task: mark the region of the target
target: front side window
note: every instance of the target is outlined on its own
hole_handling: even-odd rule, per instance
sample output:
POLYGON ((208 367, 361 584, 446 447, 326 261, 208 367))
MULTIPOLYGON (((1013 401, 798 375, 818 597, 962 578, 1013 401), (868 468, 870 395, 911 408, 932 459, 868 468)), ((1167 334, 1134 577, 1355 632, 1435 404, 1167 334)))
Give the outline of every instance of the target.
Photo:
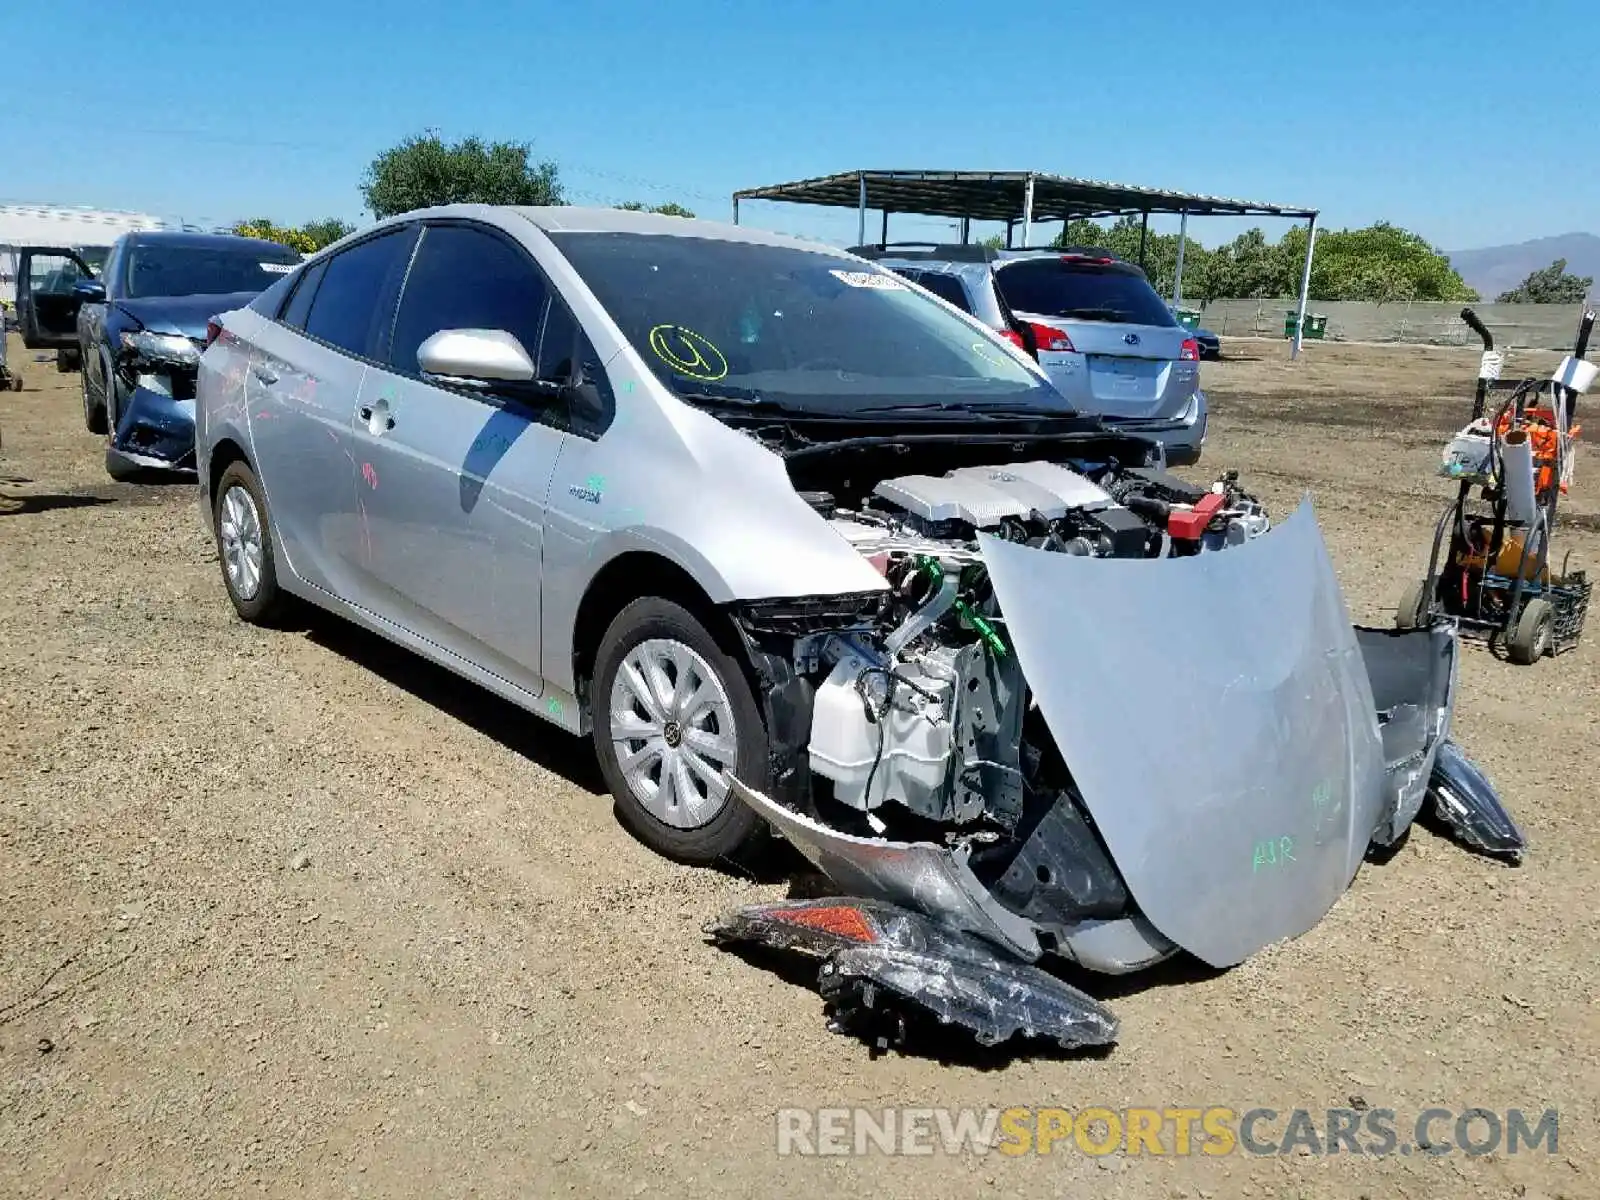
POLYGON ((390 310, 384 301, 391 281, 403 267, 403 259, 412 242, 407 231, 397 230, 362 241, 328 259, 305 321, 305 333, 357 356, 370 356, 380 326, 390 310))
POLYGON ((406 374, 418 374, 417 348, 431 335, 445 329, 491 329, 507 331, 518 339, 532 360, 539 353, 539 333, 548 292, 543 279, 526 255, 501 237, 469 226, 446 225, 427 228, 411 267, 395 323, 390 360, 395 371, 406 374))
POLYGON ((830 415, 915 409, 1020 407, 1060 414, 1066 406, 1059 393, 985 334, 916 291, 892 273, 850 258, 824 252, 696 237, 556 231, 550 237, 663 384, 691 403, 757 401, 797 412, 830 415))
POLYGON ((286 247, 264 241, 245 246, 145 242, 132 244, 125 258, 125 296, 130 299, 200 295, 216 295, 263 292, 301 261, 301 256, 286 247))

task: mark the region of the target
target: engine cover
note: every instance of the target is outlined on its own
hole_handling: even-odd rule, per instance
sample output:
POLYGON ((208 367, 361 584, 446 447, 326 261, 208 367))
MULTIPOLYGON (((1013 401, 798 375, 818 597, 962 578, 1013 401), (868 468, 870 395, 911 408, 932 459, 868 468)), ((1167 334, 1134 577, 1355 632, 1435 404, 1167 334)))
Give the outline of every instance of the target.
POLYGON ((961 467, 942 476, 910 475, 881 481, 874 490, 877 496, 928 522, 962 521, 976 528, 990 528, 1006 517, 1025 517, 1035 512, 1047 519, 1058 519, 1071 510, 1099 509, 1113 504, 1112 497, 1102 488, 1068 468, 1045 460, 999 466, 961 467))

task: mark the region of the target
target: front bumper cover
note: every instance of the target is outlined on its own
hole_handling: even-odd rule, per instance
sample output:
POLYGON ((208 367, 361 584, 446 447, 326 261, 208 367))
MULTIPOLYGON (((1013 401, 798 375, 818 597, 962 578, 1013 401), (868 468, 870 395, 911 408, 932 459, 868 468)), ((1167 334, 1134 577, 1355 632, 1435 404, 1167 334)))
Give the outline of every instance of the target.
POLYGON ((121 396, 117 411, 118 422, 107 450, 130 465, 167 470, 193 470, 195 465, 195 401, 191 398, 179 398, 171 394, 171 386, 162 377, 144 374, 130 387, 120 382, 121 396))

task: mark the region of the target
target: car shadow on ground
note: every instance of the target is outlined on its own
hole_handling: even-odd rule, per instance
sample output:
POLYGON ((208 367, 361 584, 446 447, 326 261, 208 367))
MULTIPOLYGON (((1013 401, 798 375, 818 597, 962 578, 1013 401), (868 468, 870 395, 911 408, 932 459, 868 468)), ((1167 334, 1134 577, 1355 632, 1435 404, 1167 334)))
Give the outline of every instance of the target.
MULTIPOLYGON (((601 798, 610 796, 589 738, 571 734, 463 678, 348 621, 318 609, 302 606, 292 625, 319 646, 339 654, 493 740, 532 763, 601 798)), ((711 868, 733 877, 762 884, 782 883, 808 867, 788 844, 774 837, 765 839, 740 860, 719 862, 711 868)))
POLYGON ((486 736, 520 756, 583 789, 603 795, 607 791, 589 740, 571 735, 473 683, 344 619, 307 607, 296 623, 311 641, 346 658, 486 736))
POLYGON ((87 494, 48 494, 19 495, 0 492, 0 516, 17 516, 115 503, 112 498, 87 494))

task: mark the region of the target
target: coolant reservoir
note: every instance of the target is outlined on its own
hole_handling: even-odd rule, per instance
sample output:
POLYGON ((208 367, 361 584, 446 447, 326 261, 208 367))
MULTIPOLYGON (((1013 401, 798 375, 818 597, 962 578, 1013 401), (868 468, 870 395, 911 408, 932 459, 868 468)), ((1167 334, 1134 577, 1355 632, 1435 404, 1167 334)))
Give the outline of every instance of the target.
POLYGON ((950 681, 920 670, 913 662, 896 662, 895 672, 932 696, 932 700, 905 684, 896 685, 889 713, 880 724, 869 719, 861 691, 865 690, 875 711, 880 710, 888 680, 868 659, 847 651, 815 694, 812 732, 809 750, 811 771, 834 782, 834 795, 840 802, 866 812, 893 797, 917 811, 928 809, 945 784, 952 739, 949 711, 950 681), (871 794, 866 793, 870 776, 871 794))

